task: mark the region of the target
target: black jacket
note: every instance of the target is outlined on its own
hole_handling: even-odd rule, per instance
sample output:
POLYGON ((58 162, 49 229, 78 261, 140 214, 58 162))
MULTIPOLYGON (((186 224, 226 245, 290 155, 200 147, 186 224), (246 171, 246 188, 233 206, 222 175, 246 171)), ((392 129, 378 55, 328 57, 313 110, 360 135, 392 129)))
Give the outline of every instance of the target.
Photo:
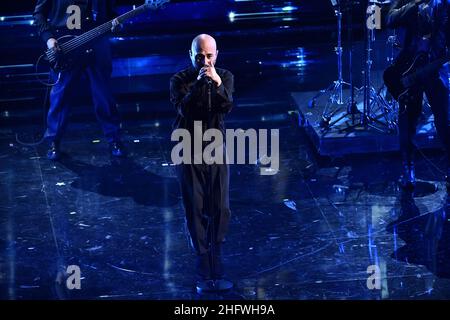
MULTIPOLYGON (((177 116, 174 125, 174 129, 183 128, 191 131, 193 127, 194 121, 202 121, 205 126, 208 120, 208 86, 204 80, 197 80, 198 73, 192 66, 175 74, 170 81, 170 100, 175 107, 177 112, 177 116)), ((233 74, 229 71, 224 69, 216 68, 216 72, 222 78, 222 84, 217 88, 213 82, 211 94, 211 103, 212 111, 210 128, 220 129, 223 133, 225 129, 224 120, 224 116, 231 111, 233 104, 234 80, 233 74)))
POLYGON ((38 34, 45 43, 48 39, 58 37, 68 33, 71 33, 67 27, 67 18, 71 15, 67 13, 67 10, 70 5, 78 5, 81 10, 81 31, 83 32, 87 31, 97 25, 99 25, 116 17, 116 13, 114 11, 114 1, 110 0, 38 0, 33 13, 34 23, 38 29, 38 34), (61 30, 61 34, 56 35, 56 30, 61 30))
POLYGON ((427 46, 430 54, 430 59, 435 59, 446 54, 446 48, 449 43, 450 38, 449 19, 449 10, 450 6, 447 0, 431 0, 430 5, 433 9, 431 13, 430 23, 424 22, 429 19, 422 18, 426 15, 413 0, 398 0, 393 3, 386 18, 386 23, 388 27, 397 29, 399 41, 402 48, 400 55, 402 57, 412 56, 422 49, 425 42, 420 39, 427 34, 432 34, 427 46))

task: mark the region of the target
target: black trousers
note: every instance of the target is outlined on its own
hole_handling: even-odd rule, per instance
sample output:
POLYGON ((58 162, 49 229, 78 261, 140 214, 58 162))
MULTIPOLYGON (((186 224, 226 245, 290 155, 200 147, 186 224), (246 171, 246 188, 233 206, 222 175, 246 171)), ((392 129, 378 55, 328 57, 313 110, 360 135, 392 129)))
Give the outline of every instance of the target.
POLYGON ((181 189, 186 218, 186 222, 192 245, 197 254, 204 254, 208 252, 211 239, 211 231, 215 233, 215 245, 223 243, 227 231, 231 214, 229 206, 229 167, 225 164, 221 165, 217 164, 210 165, 202 164, 181 164, 177 166, 177 173, 181 189), (212 194, 209 194, 209 186, 212 182, 212 194), (209 200, 211 203, 212 210, 208 213, 209 204, 209 200), (210 223, 213 216, 214 218, 214 226, 210 223), (210 231, 209 227, 213 227, 214 229, 210 231))
POLYGON ((422 110, 423 100, 423 93, 425 93, 434 115, 434 121, 438 136, 446 150, 447 156, 447 162, 450 166, 450 160, 449 156, 450 148, 450 131, 448 111, 449 107, 449 100, 448 82, 443 78, 447 76, 447 72, 440 72, 441 75, 437 74, 427 79, 424 89, 414 92, 413 98, 407 105, 401 102, 399 108, 399 136, 400 148, 404 161, 411 162, 413 159, 413 154, 414 148, 412 140, 415 134, 418 121, 422 110))
MULTIPOLYGON (((52 89, 50 95, 50 105, 47 117, 47 127, 45 135, 48 140, 53 141, 59 141, 61 138, 67 125, 73 98, 81 93, 77 91, 78 85, 83 75, 89 80, 95 113, 106 138, 110 142, 119 139, 120 118, 112 92, 111 85, 111 79, 112 65, 111 52, 108 38, 99 38, 93 48, 93 54, 88 57, 80 57, 79 61, 69 69, 62 71, 58 82, 52 89)), ((53 77, 58 77, 54 73, 53 77)))

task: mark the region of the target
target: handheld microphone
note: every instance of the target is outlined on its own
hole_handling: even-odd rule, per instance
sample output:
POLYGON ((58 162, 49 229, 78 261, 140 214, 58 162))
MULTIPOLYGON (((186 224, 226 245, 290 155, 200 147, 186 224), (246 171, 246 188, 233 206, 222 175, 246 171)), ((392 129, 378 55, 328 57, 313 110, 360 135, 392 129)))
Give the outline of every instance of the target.
MULTIPOLYGON (((210 86, 212 85, 212 79, 210 77, 206 76, 204 78, 207 84, 210 86)), ((204 63, 203 68, 205 67, 209 67, 209 65, 205 64, 204 63)))

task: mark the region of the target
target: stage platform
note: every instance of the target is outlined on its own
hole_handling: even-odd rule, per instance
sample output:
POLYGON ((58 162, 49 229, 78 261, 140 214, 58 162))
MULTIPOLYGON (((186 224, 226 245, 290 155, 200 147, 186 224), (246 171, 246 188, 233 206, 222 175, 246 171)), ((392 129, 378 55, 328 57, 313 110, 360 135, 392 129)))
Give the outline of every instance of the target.
MULTIPOLYGON (((335 121, 347 113, 347 103, 340 106, 335 104, 330 107, 329 111, 337 110, 331 117, 330 123, 337 123, 327 128, 321 127, 322 116, 327 100, 327 96, 325 95, 316 100, 316 105, 312 107, 308 104, 318 91, 306 91, 304 92, 293 92, 291 95, 298 109, 299 115, 299 125, 305 128, 306 132, 319 154, 325 156, 339 156, 347 154, 358 154, 397 151, 399 150, 398 135, 396 128, 389 128, 378 123, 367 126, 360 125, 360 120, 361 116, 356 114, 354 123, 351 115, 343 117, 340 121, 335 121)), ((433 122, 433 116, 429 107, 424 107, 422 116, 417 129, 417 134, 414 141, 416 145, 419 149, 441 148, 440 143, 437 138, 436 131, 433 122)), ((363 112, 362 98, 358 97, 356 100, 358 112, 363 112)), ((348 99, 350 89, 344 90, 344 97, 348 99)), ((380 116, 380 120, 383 122, 384 118, 380 116)))

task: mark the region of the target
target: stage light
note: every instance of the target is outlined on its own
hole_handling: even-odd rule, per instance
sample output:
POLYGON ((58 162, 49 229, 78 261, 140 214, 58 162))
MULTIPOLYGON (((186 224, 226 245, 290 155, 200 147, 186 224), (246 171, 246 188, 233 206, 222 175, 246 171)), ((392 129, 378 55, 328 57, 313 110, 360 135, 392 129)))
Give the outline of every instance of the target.
POLYGON ((230 22, 234 22, 235 18, 235 13, 234 12, 230 12, 228 15, 230 22))
POLYGON ((282 8, 282 11, 289 12, 291 12, 296 10, 299 8, 292 6, 286 6, 282 8))

